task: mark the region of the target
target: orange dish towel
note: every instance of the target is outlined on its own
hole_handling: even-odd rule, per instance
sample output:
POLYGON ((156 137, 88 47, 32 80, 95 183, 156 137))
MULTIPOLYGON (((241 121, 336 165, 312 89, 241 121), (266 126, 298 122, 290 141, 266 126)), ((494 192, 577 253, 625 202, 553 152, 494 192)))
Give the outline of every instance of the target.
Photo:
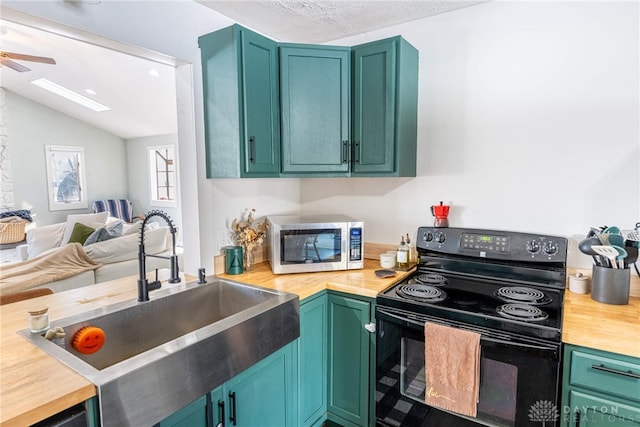
POLYGON ((427 322, 424 329, 425 335, 425 372, 426 382, 425 403, 431 406, 473 417, 477 415, 477 405, 479 397, 480 343, 480 334, 427 322))

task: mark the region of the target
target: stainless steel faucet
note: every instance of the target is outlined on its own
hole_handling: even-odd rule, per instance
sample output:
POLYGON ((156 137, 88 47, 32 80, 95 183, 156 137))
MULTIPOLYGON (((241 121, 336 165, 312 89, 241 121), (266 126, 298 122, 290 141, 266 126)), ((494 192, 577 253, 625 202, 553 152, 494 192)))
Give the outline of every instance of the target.
POLYGON ((168 214, 160 210, 152 210, 146 214, 144 219, 141 225, 138 258, 139 264, 138 297, 139 302, 149 301, 149 291, 160 288, 161 284, 156 275, 156 280, 149 283, 146 277, 146 257, 152 257, 170 260, 170 274, 169 283, 178 283, 181 281, 179 274, 178 258, 176 254, 176 230, 174 225, 168 214), (169 226, 172 237, 172 255, 168 256, 149 254, 145 254, 144 237, 145 227, 149 219, 157 216, 163 218, 169 226))

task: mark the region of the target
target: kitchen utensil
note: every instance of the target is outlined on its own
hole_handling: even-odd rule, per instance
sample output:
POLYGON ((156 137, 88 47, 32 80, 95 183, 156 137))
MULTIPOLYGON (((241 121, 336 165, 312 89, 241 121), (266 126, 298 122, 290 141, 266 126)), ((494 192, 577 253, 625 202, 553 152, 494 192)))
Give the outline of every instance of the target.
POLYGON ((602 234, 598 234, 597 237, 599 240, 601 245, 607 246, 610 244, 609 239, 609 234, 608 234, 600 233, 602 234))
POLYGON ((388 269, 384 269, 382 270, 377 270, 375 271, 375 275, 380 278, 385 278, 392 277, 396 275, 396 272, 393 270, 388 269))
POLYGON ((434 226, 437 227, 449 227, 448 218, 450 207, 449 205, 444 205, 441 200, 440 205, 431 206, 431 214, 435 217, 434 226))
POLYGON ((594 261, 595 265, 599 266, 603 265, 600 255, 591 248, 595 245, 600 245, 601 243, 597 236, 591 236, 593 237, 588 237, 579 242, 578 247, 581 252, 592 257, 594 261))
POLYGON ((617 258, 619 254, 617 250, 611 246, 599 245, 595 245, 591 247, 594 251, 600 255, 607 257, 609 260, 612 268, 617 268, 617 258))
POLYGON ((619 227, 615 226, 609 226, 611 227, 606 227, 603 231, 603 233, 610 234, 620 234, 620 230, 619 227))
POLYGON ((615 249, 618 253, 618 255, 616 259, 618 263, 619 268, 625 268, 624 260, 627 258, 628 254, 626 250, 623 247, 615 245, 610 246, 615 249))
POLYGON ((607 234, 608 236, 609 245, 616 246, 624 246, 624 241, 625 241, 624 237, 620 234, 607 234))
POLYGON ((622 230, 621 233, 626 242, 634 242, 636 247, 640 241, 640 232, 635 230, 622 230))

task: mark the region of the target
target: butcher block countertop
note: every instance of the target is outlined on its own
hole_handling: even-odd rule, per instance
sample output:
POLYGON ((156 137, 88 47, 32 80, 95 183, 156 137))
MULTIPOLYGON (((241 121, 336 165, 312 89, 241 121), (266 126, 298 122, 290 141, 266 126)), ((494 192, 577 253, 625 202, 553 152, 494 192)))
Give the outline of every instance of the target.
POLYGON ((576 294, 566 290, 565 297, 562 342, 640 358, 640 297, 630 297, 629 305, 615 305, 605 304, 592 300, 590 294, 576 294))
MULTIPOLYGON (((25 426, 39 421, 96 395, 94 386, 72 370, 43 352, 15 332, 28 328, 27 311, 42 306, 48 306, 51 321, 67 317, 109 305, 137 298, 136 276, 6 305, 0 307, 0 426, 25 426)), ((604 305, 591 300, 589 295, 576 295, 566 291, 563 341, 570 343, 633 356, 640 357, 640 347, 638 329, 640 325, 640 298, 632 298, 628 306, 604 305)), ((395 277, 383 279, 377 278, 374 273, 379 267, 377 260, 366 259, 364 270, 280 275, 273 275, 267 263, 257 264, 252 272, 235 275, 221 275, 220 277, 296 294, 302 300, 326 289, 372 298, 410 273, 398 272, 395 277)))
POLYGON ((375 298, 378 293, 386 289, 395 283, 401 280, 413 271, 405 272, 398 271, 394 277, 379 279, 375 274, 375 270, 381 269, 377 260, 365 259, 365 268, 361 270, 336 271, 317 273, 306 273, 275 275, 271 270, 269 264, 265 262, 257 264, 251 272, 235 275, 222 274, 217 277, 234 280, 267 288, 297 294, 302 300, 325 289, 344 292, 364 297, 375 298))

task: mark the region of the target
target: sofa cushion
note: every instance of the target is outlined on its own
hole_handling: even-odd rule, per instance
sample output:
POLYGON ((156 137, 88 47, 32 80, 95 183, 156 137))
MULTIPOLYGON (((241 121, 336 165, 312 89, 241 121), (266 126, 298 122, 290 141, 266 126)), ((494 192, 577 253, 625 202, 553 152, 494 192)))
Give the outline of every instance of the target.
MULTIPOLYGON (((131 234, 120 237, 92 244, 84 248, 87 255, 97 262, 105 264, 133 259, 137 259, 138 254, 139 238, 138 234, 131 234)), ((161 228, 145 230, 145 252, 149 254, 157 254, 166 250, 166 243, 169 232, 169 227, 161 227, 161 228)))
POLYGON ((114 222, 108 223, 105 227, 101 227, 97 229, 88 237, 84 243, 84 247, 101 241, 109 240, 123 235, 123 226, 124 222, 122 220, 118 220, 118 222, 114 222))
POLYGON ((33 258, 50 249, 60 246, 62 240, 64 235, 65 227, 65 223, 58 223, 29 229, 26 234, 27 246, 27 254, 29 259, 33 258))
POLYGON ((94 214, 82 214, 68 215, 65 229, 61 244, 64 245, 68 243, 75 224, 79 222, 87 226, 91 227, 95 229, 104 226, 106 222, 108 216, 108 212, 102 212, 94 214))
POLYGON ((69 238, 68 243, 72 243, 76 242, 81 244, 84 244, 87 239, 95 230, 95 229, 84 224, 79 222, 74 224, 73 230, 69 238))

